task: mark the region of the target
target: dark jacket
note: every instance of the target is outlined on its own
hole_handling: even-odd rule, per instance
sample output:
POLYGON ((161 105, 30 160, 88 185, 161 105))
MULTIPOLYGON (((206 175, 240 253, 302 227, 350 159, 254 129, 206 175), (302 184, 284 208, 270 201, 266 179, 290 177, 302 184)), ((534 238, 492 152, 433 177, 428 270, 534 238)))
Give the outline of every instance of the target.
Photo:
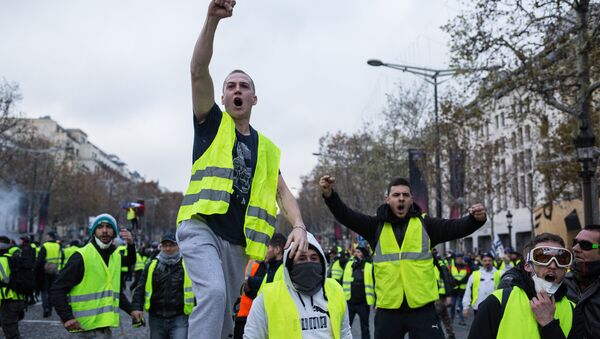
POLYGON ((354 261, 348 264, 352 265, 352 274, 351 291, 350 300, 348 300, 348 304, 361 305, 367 305, 365 287, 364 272, 366 260, 359 260, 355 259, 354 261))
POLYGON ((565 282, 568 291, 567 295, 571 300, 577 303, 576 311, 577 310, 582 313, 583 321, 585 325, 585 329, 587 336, 586 338, 600 338, 600 276, 588 286, 585 290, 581 291, 577 279, 574 274, 571 272, 566 275, 565 282))
MULTIPOLYGON (((158 261, 154 270, 152 277, 152 295, 150 301, 149 313, 162 318, 169 318, 184 314, 184 271, 181 259, 175 264, 171 265, 161 262, 160 255, 152 261, 158 261)), ((143 311, 145 299, 145 288, 148 277, 148 271, 151 261, 145 268, 141 276, 138 286, 135 288, 132 300, 132 309, 143 311)))
MULTIPOLYGON (((375 249, 385 222, 390 222, 398 244, 401 246, 411 217, 419 217, 423 214, 421 208, 415 203, 413 203, 405 218, 397 218, 390 209, 388 204, 383 204, 379 206, 375 216, 366 215, 353 210, 344 204, 337 193, 334 190, 329 198, 324 197, 326 205, 337 220, 341 223, 357 233, 367 240, 372 248, 375 249)), ((435 218, 425 215, 423 219, 423 225, 430 239, 430 247, 432 248, 436 245, 444 242, 461 238, 470 234, 482 226, 485 222, 480 222, 474 219, 471 215, 458 219, 449 219, 435 218)), ((410 309, 405 297, 400 309, 406 310, 410 309)))
MULTIPOLYGON (((401 245, 403 241, 410 217, 417 217, 422 215, 422 209, 414 202, 406 217, 401 219, 396 217, 391 211, 388 204, 383 204, 378 208, 375 216, 367 215, 354 211, 344 204, 337 193, 334 190, 329 198, 325 198, 325 202, 327 206, 336 219, 341 223, 357 233, 367 240, 372 248, 375 249, 378 241, 379 236, 382 230, 384 222, 391 222, 398 244, 401 245)), ((482 226, 486 222, 479 222, 470 215, 459 219, 446 219, 430 217, 426 215, 423 220, 423 224, 429 236, 432 248, 436 245, 444 242, 461 238, 466 236, 472 233, 482 226)))
MULTIPOLYGON (((496 338, 503 315, 504 311, 500 301, 494 295, 490 295, 479 305, 477 314, 471 326, 468 339, 479 339, 496 338)), ((530 301, 536 295, 535 290, 534 283, 528 272, 524 270, 522 265, 513 268, 503 275, 504 284, 510 281, 510 286, 504 289, 504 293, 508 293, 512 289, 520 288, 525 291, 530 301), (505 280, 504 278, 510 271, 511 280, 505 280)), ((542 339, 566 338, 560 327, 559 321, 555 319, 545 326, 539 327, 540 333, 542 339)), ((582 334, 581 317, 574 312, 573 316, 572 327, 570 332, 568 338, 582 338, 582 334)), ((566 297, 566 288, 563 283, 554 296, 557 302, 566 297)), ((517 323, 514 330, 518 330, 517 323)))
POLYGON ((268 283, 272 282, 277 271, 283 262, 283 260, 275 260, 268 263, 264 262, 264 261, 260 263, 255 275, 247 279, 247 290, 244 290, 244 292, 250 299, 255 299, 262 284, 266 275, 268 283))
MULTIPOLYGON (((71 307, 68 303, 67 295, 73 287, 77 285, 82 281, 85 272, 83 258, 80 253, 75 252, 70 258, 65 266, 59 273, 50 290, 50 300, 57 313, 63 322, 74 319, 71 307)), ((121 263, 122 267, 134 264, 136 259, 134 245, 128 245, 127 255, 122 257, 121 263)), ((103 259, 106 265, 108 265, 110 257, 117 248, 113 245, 104 250, 99 248, 93 239, 91 244, 96 248, 103 259)), ((119 307, 127 313, 131 313, 131 306, 124 293, 124 289, 122 287, 120 293, 119 307)), ((122 281, 122 286, 125 284, 122 281)))

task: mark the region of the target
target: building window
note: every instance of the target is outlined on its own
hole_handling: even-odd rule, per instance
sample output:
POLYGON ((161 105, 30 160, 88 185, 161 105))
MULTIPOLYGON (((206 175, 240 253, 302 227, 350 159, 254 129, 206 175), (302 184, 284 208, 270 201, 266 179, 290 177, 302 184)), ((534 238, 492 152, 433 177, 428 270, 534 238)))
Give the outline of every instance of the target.
POLYGON ((521 127, 519 127, 517 137, 518 135, 518 145, 521 146, 523 145, 523 128, 521 127))
POLYGON ((500 126, 499 125, 499 117, 497 114, 495 117, 495 127, 497 130, 500 126))
POLYGON ((531 171, 533 166, 533 161, 532 157, 533 157, 531 149, 527 149, 526 151, 525 149, 525 163, 527 171, 531 171))
POLYGON ((531 140, 531 127, 528 125, 526 125, 525 128, 525 140, 528 142, 532 141, 531 140))
POLYGON ((501 112, 501 126, 504 127, 505 127, 505 117, 504 112, 501 112))

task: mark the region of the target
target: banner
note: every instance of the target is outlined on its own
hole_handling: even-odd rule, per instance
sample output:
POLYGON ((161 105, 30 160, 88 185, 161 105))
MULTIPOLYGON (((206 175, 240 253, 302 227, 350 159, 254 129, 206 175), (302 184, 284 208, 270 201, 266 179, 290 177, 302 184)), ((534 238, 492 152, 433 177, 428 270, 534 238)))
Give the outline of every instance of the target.
POLYGON ((424 213, 428 213, 428 206, 429 200, 427 183, 425 178, 422 173, 421 168, 424 168, 426 157, 425 153, 423 151, 415 149, 408 149, 409 157, 408 161, 409 169, 409 180, 414 202, 419 205, 424 213))

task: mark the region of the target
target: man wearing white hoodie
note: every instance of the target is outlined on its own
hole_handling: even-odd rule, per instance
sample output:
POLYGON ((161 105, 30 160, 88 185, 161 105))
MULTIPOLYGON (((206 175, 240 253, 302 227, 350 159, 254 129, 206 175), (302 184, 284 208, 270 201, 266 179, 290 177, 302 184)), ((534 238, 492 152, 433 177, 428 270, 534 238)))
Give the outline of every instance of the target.
POLYGON ((322 248, 312 234, 308 233, 309 248, 307 252, 289 259, 289 249, 285 251, 283 260, 284 274, 284 280, 271 283, 264 286, 262 292, 254 301, 245 327, 244 338, 249 339, 281 338, 326 339, 352 339, 346 302, 342 287, 334 279, 326 278, 327 262, 322 248))

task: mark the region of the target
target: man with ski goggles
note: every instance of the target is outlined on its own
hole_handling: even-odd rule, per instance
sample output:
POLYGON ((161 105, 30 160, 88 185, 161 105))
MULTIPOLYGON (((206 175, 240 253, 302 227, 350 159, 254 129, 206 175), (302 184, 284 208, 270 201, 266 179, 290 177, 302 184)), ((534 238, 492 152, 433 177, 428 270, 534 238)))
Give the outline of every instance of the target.
POLYGON ((579 318, 574 311, 574 303, 566 298, 566 287, 562 285, 567 269, 573 261, 573 255, 565 246, 563 239, 556 234, 544 233, 537 236, 525 246, 525 264, 512 268, 511 273, 514 277, 510 282, 512 286, 497 290, 480 304, 469 334, 469 338, 581 338, 583 329, 579 318))
POLYGON ((600 338, 600 225, 587 225, 577 235, 573 240, 572 249, 575 257, 571 272, 567 274, 565 281, 568 290, 567 294, 569 298, 577 303, 577 309, 582 315, 585 326, 585 338, 600 338))

